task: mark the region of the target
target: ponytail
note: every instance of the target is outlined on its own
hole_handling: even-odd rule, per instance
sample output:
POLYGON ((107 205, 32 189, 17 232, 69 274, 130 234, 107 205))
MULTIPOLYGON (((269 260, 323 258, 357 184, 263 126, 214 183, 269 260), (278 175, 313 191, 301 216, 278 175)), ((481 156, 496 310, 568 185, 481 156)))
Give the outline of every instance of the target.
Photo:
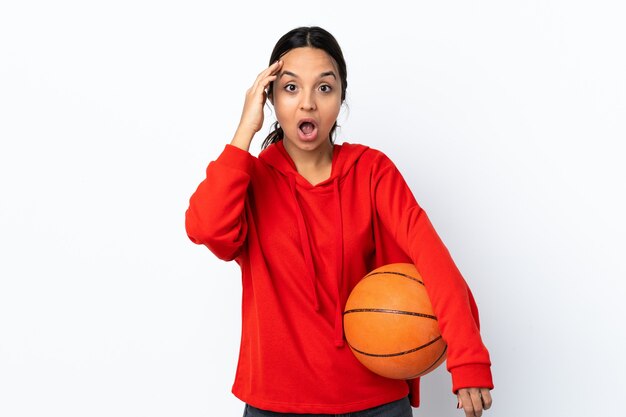
POLYGON ((283 139, 284 135, 283 129, 279 125, 278 120, 272 124, 271 130, 267 137, 264 140, 260 149, 264 149, 270 145, 279 141, 283 139))

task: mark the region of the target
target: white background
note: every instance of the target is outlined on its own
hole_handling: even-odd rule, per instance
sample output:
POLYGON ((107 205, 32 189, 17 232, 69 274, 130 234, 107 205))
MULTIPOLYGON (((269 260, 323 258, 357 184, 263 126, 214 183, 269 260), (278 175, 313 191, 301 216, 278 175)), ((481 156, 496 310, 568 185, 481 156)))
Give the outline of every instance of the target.
MULTIPOLYGON (((622 416, 626 307, 624 150, 626 105, 625 7, 618 1, 478 1, 396 2, 284 1, 212 4, 206 1, 62 1, 3 1, 0 14, 0 416, 240 416, 244 405, 230 393, 239 347, 241 285, 237 264, 219 261, 206 248, 190 243, 184 231, 184 211, 209 162, 229 143, 238 122, 246 89, 267 63, 275 41, 285 32, 299 25, 320 25, 331 31, 341 43, 348 65, 348 108, 340 117, 339 141, 363 143, 384 151, 395 161, 429 215, 474 292, 481 312, 483 338, 493 358, 494 406, 485 416, 622 416)), ((413 411, 415 416, 460 416, 447 371, 442 366, 422 380, 422 407, 413 411)), ((272 120, 271 113, 251 150, 256 155, 272 120)))

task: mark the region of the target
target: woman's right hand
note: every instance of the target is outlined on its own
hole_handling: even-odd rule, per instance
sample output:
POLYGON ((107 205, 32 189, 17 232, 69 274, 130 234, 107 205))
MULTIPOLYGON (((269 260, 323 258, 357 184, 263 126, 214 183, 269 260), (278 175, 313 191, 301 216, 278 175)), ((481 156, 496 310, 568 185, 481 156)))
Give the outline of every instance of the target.
POLYGON ((278 72, 282 66, 282 61, 279 60, 272 64, 258 75, 254 83, 247 91, 244 106, 236 135, 231 144, 247 150, 254 134, 262 128, 264 119, 264 113, 263 108, 267 99, 267 89, 271 81, 276 80, 278 72))

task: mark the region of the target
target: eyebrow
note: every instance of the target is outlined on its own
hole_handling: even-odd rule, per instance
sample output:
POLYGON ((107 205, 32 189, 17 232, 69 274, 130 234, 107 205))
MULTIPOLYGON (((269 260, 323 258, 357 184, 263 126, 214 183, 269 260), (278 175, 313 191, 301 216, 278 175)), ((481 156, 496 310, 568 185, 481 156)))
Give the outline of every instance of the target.
MULTIPOLYGON (((337 77, 334 71, 327 71, 320 74, 319 78, 323 78, 328 76, 332 76, 333 78, 337 79, 337 77)), ((280 78, 284 76, 284 75, 288 75, 291 76, 295 78, 299 78, 300 77, 296 74, 290 71, 282 71, 278 78, 280 78)))

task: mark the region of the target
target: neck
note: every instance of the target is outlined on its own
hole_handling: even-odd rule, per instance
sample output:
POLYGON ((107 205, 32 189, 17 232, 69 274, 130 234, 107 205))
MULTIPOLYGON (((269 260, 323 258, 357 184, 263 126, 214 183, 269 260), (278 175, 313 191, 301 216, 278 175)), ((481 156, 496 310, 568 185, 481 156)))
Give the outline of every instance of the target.
POLYGON ((320 147, 310 151, 298 149, 297 147, 293 146, 287 141, 283 140, 283 144, 285 149, 290 156, 299 172, 314 170, 319 169, 323 169, 332 163, 333 151, 334 148, 332 143, 328 141, 320 147))

